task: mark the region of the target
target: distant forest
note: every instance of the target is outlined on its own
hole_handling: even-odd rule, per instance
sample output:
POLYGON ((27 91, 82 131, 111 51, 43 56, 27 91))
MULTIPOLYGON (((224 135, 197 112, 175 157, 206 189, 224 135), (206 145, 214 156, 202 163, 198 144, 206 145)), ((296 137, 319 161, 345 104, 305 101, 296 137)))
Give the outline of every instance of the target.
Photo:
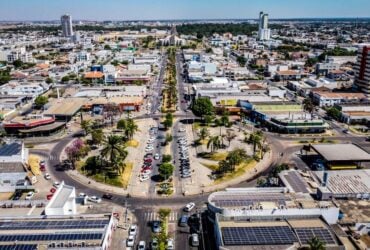
MULTIPOLYGON (((235 35, 251 35, 253 32, 258 30, 258 26, 254 24, 244 23, 203 23, 201 24, 187 24, 179 25, 176 27, 179 34, 189 35, 193 35, 201 38, 204 36, 208 37, 215 33, 223 34, 224 33, 229 32, 235 35)), ((132 30, 149 29, 167 30, 171 28, 170 26, 155 26, 157 27, 143 25, 125 26, 127 25, 122 26, 112 27, 97 25, 75 25, 74 29, 78 31, 85 31, 102 32, 117 31, 132 30)), ((7 29, 0 30, 0 32, 9 32, 20 33, 32 31, 38 31, 48 33, 56 33, 61 30, 60 26, 46 26, 36 25, 34 26, 23 26, 15 27, 7 29)), ((280 25, 269 25, 271 29, 283 27, 280 25)))

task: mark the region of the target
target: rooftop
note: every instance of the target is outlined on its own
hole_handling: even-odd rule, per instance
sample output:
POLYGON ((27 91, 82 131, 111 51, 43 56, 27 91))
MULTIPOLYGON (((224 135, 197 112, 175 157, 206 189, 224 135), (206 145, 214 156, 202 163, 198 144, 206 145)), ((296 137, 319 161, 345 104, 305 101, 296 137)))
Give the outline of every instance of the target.
POLYGON ((354 144, 314 144, 310 147, 320 155, 327 161, 370 161, 370 154, 369 154, 361 148, 358 146, 354 144))
POLYGON ((7 157, 15 155, 20 155, 22 150, 22 144, 18 142, 11 142, 13 143, 6 144, 1 147, 0 148, 0 157, 7 157))

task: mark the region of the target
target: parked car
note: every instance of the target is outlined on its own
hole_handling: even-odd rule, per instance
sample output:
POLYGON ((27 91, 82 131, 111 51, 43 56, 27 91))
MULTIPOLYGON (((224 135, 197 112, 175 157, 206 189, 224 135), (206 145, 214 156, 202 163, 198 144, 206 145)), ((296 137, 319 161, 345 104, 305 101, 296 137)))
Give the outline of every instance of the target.
POLYGON ((134 235, 129 235, 126 241, 126 246, 129 247, 133 247, 134 245, 135 239, 134 235))
POLYGON ((182 215, 180 218, 179 222, 179 226, 182 227, 186 227, 188 222, 188 216, 186 215, 182 215))
POLYGON ((35 193, 31 191, 29 192, 28 192, 25 198, 27 200, 31 200, 33 198, 34 194, 35 193))
POLYGON ((159 221, 153 221, 152 224, 152 231, 155 233, 160 233, 161 231, 161 222, 159 221))
POLYGON ((50 180, 51 178, 50 174, 49 173, 45 173, 44 177, 46 180, 50 180))
POLYGON ((137 233, 137 225, 134 224, 130 226, 129 233, 130 236, 135 236, 137 233))
POLYGON ((102 195, 102 198, 111 200, 113 197, 114 196, 108 193, 106 193, 102 195))
POLYGON ((198 234, 195 233, 191 235, 191 245, 195 247, 199 246, 199 238, 198 234))
POLYGON ((57 188, 60 186, 60 183, 58 182, 54 182, 53 185, 56 189, 57 188))
POLYGON ((139 178, 140 182, 143 182, 150 179, 150 176, 148 175, 143 174, 142 176, 141 174, 139 178))
POLYGON ((155 238, 153 238, 150 246, 151 250, 157 250, 159 247, 158 240, 155 238))
POLYGON ((174 250, 174 242, 172 238, 169 238, 167 241, 167 246, 166 250, 174 250))
POLYGON ((137 248, 139 250, 145 250, 146 249, 145 246, 146 246, 145 241, 140 241, 137 248))
POLYGON ((102 201, 100 197, 99 199, 97 196, 92 196, 87 199, 90 201, 96 203, 100 203, 102 201))
POLYGON ((49 194, 46 196, 47 200, 51 200, 51 199, 53 196, 53 194, 49 194))
POLYGON ((156 160, 159 160, 160 157, 158 153, 157 152, 154 156, 155 161, 156 160))

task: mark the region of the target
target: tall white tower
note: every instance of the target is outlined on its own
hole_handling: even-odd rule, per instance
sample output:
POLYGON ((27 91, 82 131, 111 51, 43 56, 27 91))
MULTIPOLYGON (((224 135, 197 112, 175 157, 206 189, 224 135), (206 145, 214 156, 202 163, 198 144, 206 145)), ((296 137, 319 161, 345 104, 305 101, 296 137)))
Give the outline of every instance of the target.
POLYGON ((75 34, 73 34, 72 17, 70 15, 66 14, 62 16, 61 17, 61 23, 63 35, 65 37, 71 37, 75 34))
POLYGON ((271 32, 269 28, 268 27, 268 23, 269 15, 266 13, 260 12, 259 17, 259 21, 258 38, 261 42, 262 41, 270 40, 270 36, 271 32))

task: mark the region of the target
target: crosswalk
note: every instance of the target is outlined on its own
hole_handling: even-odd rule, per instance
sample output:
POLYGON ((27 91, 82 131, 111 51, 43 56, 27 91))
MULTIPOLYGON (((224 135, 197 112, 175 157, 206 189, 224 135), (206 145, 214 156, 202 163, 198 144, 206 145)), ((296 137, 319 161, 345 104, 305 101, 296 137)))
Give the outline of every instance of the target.
MULTIPOLYGON (((158 213, 154 211, 150 211, 152 212, 146 212, 144 213, 144 217, 145 221, 155 221, 160 219, 158 213)), ((169 216, 168 219, 170 222, 175 222, 180 218, 181 214, 175 211, 172 211, 169 216)))

